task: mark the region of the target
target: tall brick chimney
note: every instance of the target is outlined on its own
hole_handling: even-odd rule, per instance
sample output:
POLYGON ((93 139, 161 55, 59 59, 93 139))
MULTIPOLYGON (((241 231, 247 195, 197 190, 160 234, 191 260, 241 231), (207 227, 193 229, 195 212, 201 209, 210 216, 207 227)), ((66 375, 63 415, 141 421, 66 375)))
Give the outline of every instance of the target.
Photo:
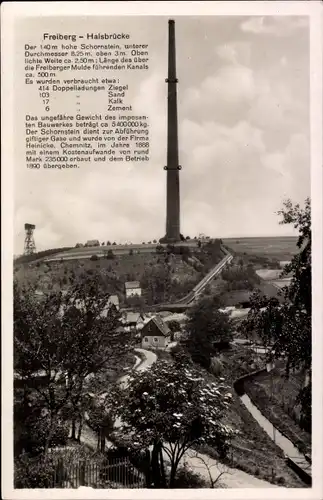
POLYGON ((166 229, 166 236, 159 241, 165 243, 172 243, 180 241, 180 199, 179 170, 181 170, 178 158, 178 128, 177 105, 177 90, 176 63, 175 38, 175 21, 170 19, 168 23, 169 33, 168 60, 168 77, 166 81, 168 89, 168 107, 167 130, 167 164, 164 168, 167 172, 167 196, 166 229))

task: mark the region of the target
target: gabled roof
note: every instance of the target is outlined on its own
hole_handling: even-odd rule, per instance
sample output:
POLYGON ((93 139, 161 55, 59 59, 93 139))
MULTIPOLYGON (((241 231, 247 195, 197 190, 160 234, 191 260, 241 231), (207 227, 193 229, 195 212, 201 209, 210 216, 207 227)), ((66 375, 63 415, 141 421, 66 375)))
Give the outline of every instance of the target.
POLYGON ((140 318, 142 316, 140 312, 126 312, 125 316, 124 317, 126 323, 137 323, 140 318))
POLYGON ((165 324, 160 316, 156 315, 143 327, 146 328, 149 323, 153 322, 157 327, 160 332, 160 334, 166 337, 170 336, 171 331, 166 324, 165 324))
POLYGON ((133 281, 131 282, 125 282, 125 289, 141 288, 140 287, 140 282, 138 281, 133 281))
POLYGON ((119 297, 116 295, 111 295, 108 300, 108 305, 114 305, 118 307, 119 305, 119 297))

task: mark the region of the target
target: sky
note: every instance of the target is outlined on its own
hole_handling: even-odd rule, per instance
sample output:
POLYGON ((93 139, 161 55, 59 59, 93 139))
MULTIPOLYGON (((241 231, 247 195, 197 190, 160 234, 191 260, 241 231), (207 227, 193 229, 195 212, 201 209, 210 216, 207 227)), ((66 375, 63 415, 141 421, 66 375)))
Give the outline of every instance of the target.
MULTIPOLYGON (((14 250, 17 255, 23 251, 25 222, 36 224, 35 241, 38 250, 68 246, 94 239, 133 243, 158 239, 165 234, 166 204, 166 172, 162 169, 166 162, 167 58, 168 26, 166 17, 142 18, 72 18, 24 20, 16 30, 16 75, 15 201, 14 250), (150 123, 150 161, 146 163, 91 164, 72 171, 31 171, 25 167, 24 118, 26 113, 37 114, 41 111, 37 90, 23 85, 23 43, 40 43, 42 32, 108 32, 113 31, 129 31, 133 43, 148 43, 151 61, 149 72, 123 73, 123 82, 129 83, 131 99, 135 114, 148 114, 150 123)), ((181 232, 192 237, 201 233, 214 237, 294 235, 292 228, 279 225, 278 212, 285 198, 302 204, 310 192, 309 81, 309 31, 307 18, 291 16, 269 17, 214 16, 188 17, 176 17, 176 50, 178 85, 179 155, 180 164, 181 232)), ((103 112, 102 95, 82 97, 81 105, 82 113, 103 112)), ((65 112, 75 113, 75 97, 70 95, 55 102, 52 113, 65 112)))

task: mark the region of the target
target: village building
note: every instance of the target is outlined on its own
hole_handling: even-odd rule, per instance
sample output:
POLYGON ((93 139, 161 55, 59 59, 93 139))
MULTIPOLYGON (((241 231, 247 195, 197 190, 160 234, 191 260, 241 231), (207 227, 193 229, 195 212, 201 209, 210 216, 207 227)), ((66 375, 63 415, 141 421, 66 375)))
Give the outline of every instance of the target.
POLYGON ((126 298, 137 296, 141 296, 141 289, 139 281, 132 281, 130 282, 126 282, 125 285, 125 292, 126 298))
POLYGON ((119 298, 117 295, 110 295, 107 305, 114 308, 118 311, 120 309, 119 298))
POLYGON ((119 301, 119 297, 116 295, 110 295, 106 304, 101 314, 101 317, 107 317, 108 311, 113 310, 117 312, 120 308, 119 301))
POLYGON ((141 329, 144 325, 145 321, 145 317, 142 313, 138 312, 132 312, 128 311, 123 314, 122 319, 123 320, 121 320, 124 326, 132 331, 136 331, 141 329))
POLYGON ((164 322, 160 316, 155 316, 143 326, 141 332, 142 348, 146 348, 165 349, 171 341, 171 331, 167 325, 164 322))
POLYGON ((99 240, 88 240, 85 245, 85 247, 91 247, 100 246, 100 244, 99 240))

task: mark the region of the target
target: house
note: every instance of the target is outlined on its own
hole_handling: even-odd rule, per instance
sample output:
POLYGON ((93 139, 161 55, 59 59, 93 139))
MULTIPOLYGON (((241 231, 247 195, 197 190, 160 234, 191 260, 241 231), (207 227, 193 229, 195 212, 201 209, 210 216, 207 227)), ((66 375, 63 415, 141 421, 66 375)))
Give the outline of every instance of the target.
POLYGON ((124 326, 130 328, 130 330, 136 331, 137 330, 142 328, 144 324, 145 318, 143 314, 139 312, 132 312, 128 311, 126 312, 125 312, 122 318, 122 322, 124 326))
POLYGON ((88 240, 85 245, 85 247, 91 247, 100 246, 99 240, 88 240))
MULTIPOLYGON (((103 309, 101 310, 100 315, 101 318, 106 318, 109 310, 114 309, 117 311, 119 310, 119 299, 117 295, 110 295, 103 309)), ((85 299, 75 299, 74 301, 73 297, 70 297, 70 304, 74 306, 77 309, 84 312, 86 309, 86 303, 85 299)), ((66 309, 66 305, 63 303, 60 308, 60 315, 64 315, 63 314, 66 309)), ((68 290, 62 290, 62 296, 64 297, 68 294, 68 290)))
POLYGON ((101 314, 101 317, 107 317, 108 311, 111 310, 119 311, 119 299, 117 295, 110 295, 106 304, 101 314))
POLYGON ((116 295, 110 295, 107 305, 110 305, 108 306, 113 307, 117 310, 119 310, 120 306, 119 305, 119 297, 116 295))
POLYGON ((149 322, 144 325, 141 332, 142 346, 144 348, 165 349, 171 340, 171 331, 168 327, 164 322, 160 316, 154 316, 149 322))
POLYGON ((131 282, 126 282, 125 285, 125 290, 126 298, 136 296, 141 296, 141 289, 139 281, 133 281, 131 282))

